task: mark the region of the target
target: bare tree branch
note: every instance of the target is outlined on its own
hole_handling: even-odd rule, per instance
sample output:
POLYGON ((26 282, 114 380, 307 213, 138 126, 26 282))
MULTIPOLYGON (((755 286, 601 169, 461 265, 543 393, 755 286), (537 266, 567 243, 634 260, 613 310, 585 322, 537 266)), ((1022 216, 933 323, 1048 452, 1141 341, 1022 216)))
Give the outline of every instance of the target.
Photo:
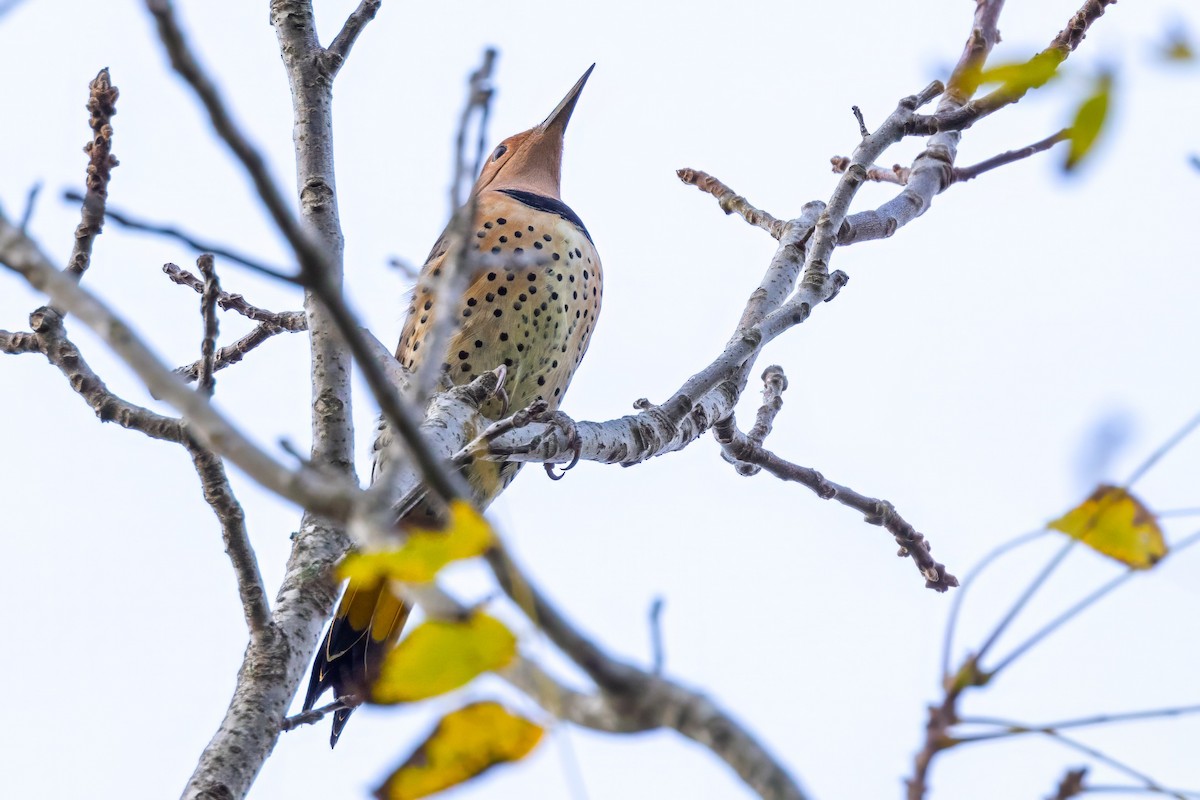
MULTIPOLYGON (((50 308, 44 307, 32 312, 30 319, 32 332, 12 333, 0 330, 0 352, 14 354, 39 352, 66 377, 72 389, 84 399, 102 422, 114 422, 127 429, 139 431, 152 438, 179 443, 184 442, 185 436, 180 420, 160 415, 148 409, 132 404, 112 393, 84 359, 75 345, 66 337, 61 317, 50 308)), ((0 245, 0 262, 5 260, 4 248, 0 245)), ((0 237, 2 237, 4 221, 0 214, 0 237)))
POLYGON ((27 194, 25 206, 21 218, 19 226, 23 232, 27 230, 32 220, 38 198, 43 187, 43 185, 40 181, 31 186, 27 194))
MULTIPOLYGON (((935 114, 927 116, 914 116, 909 125, 910 132, 927 135, 965 130, 976 122, 1006 106, 1019 101, 1034 85, 1004 85, 979 99, 967 101, 976 87, 965 80, 962 84, 971 90, 956 97, 948 96, 949 103, 945 107, 940 106, 935 114)), ((1040 55, 1054 59, 1059 63, 1066 60, 1084 39, 1089 28, 1117 0, 1087 0, 1040 55)), ((987 6, 994 6, 997 17, 1003 0, 983 0, 980 5, 981 12, 987 6)), ((977 11, 976 20, 982 15, 977 11)))
MULTIPOLYGON (((1068 139, 1070 134, 1069 129, 1064 129, 1037 142, 1022 148, 1004 152, 969 167, 953 167, 951 174, 951 183, 960 183, 973 179, 983 173, 1029 157, 1049 149, 1054 145, 1068 139)), ((889 169, 873 164, 867 171, 866 178, 871 181, 906 185, 911 174, 911 168, 901 166, 897 164, 889 169)), ((834 172, 844 172, 849 165, 849 159, 836 155, 831 160, 834 172)), ((854 241, 863 241, 862 237, 856 237, 854 241)))
MULTIPOLYGON (((274 312, 249 304, 242 295, 219 291, 217 297, 217 306, 226 310, 231 310, 249 319, 288 331, 307 331, 307 321, 303 311, 274 312)), ((163 271, 174 283, 192 288, 199 294, 204 291, 204 282, 189 272, 171 263, 163 265, 163 271)))
MULTIPOLYGON (((774 420, 783 406, 782 394, 787 388, 787 380, 781 367, 772 364, 762 373, 763 389, 763 401, 756 415, 755 426, 745 435, 749 442, 761 447, 772 429, 774 420)), ((762 471, 760 466, 736 460, 724 446, 721 455, 738 470, 739 474, 749 477, 762 471)), ((720 443, 721 437, 733 434, 740 435, 732 416, 727 420, 717 424, 714 429, 714 434, 720 443)))
POLYGON ((201 315, 204 326, 204 332, 201 348, 200 368, 198 378, 198 390, 210 398, 215 390, 214 364, 219 325, 216 315, 216 305, 221 289, 216 275, 213 256, 205 253, 198 258, 196 265, 204 278, 201 307, 201 315))
POLYGON ((896 108, 875 131, 865 138, 850 156, 851 163, 839 181, 824 212, 818 220, 812 242, 807 251, 802 282, 808 286, 820 286, 828 272, 828 262, 836 245, 846 243, 841 231, 850 205, 856 193, 866 179, 866 171, 888 147, 902 139, 917 109, 931 101, 945 90, 943 85, 936 80, 919 93, 902 99, 896 108))
POLYGON ((111 118, 116 113, 115 104, 120 91, 111 84, 108 68, 101 70, 89 85, 90 92, 87 107, 90 114, 89 124, 93 131, 93 138, 84 148, 89 157, 86 182, 87 192, 82 199, 81 220, 75 231, 75 243, 66 269, 78 280, 89 267, 94 239, 102 231, 108 187, 112 169, 120 163, 111 155, 112 135, 111 118))
MULTIPOLYGON (((944 91, 938 82, 902 101, 873 134, 864 133, 828 203, 809 203, 798 218, 783 222, 756 208, 712 176, 682 169, 679 177, 716 197, 722 208, 771 233, 780 244, 724 351, 661 405, 643 404, 639 414, 603 423, 550 420, 531 407, 495 424, 469 443, 466 431, 478 431, 478 406, 504 378, 489 372, 472 384, 434 398, 423 425, 396 388, 409 378, 381 344, 361 328, 342 295, 342 244, 332 154, 331 82, 381 2, 362 0, 327 50, 319 46, 310 0, 271 0, 271 12, 294 100, 299 214, 272 179, 261 156, 242 132, 185 39, 169 0, 146 0, 173 66, 202 101, 218 134, 238 158, 297 257, 296 276, 246 261, 254 269, 305 285, 305 314, 275 314, 220 291, 210 257, 199 264, 204 281, 176 268, 170 279, 202 292, 203 357, 183 372, 200 376, 200 391, 192 392, 166 369, 117 316, 53 265, 22 232, 0 214, 0 259, 100 333, 151 389, 181 410, 189 427, 111 397, 64 337, 60 315, 46 308, 31 332, 0 332, 0 352, 42 352, 65 373, 88 402, 121 412, 134 426, 187 446, 221 526, 235 571, 251 638, 231 705, 184 792, 185 797, 242 797, 271 751, 335 596, 328 568, 348 546, 343 524, 353 523, 358 541, 385 541, 392 535, 378 500, 429 488, 441 498, 464 496, 461 478, 446 465, 448 457, 560 463, 577 458, 629 464, 681 448, 711 428, 729 457, 842 501, 889 530, 935 589, 958 584, 930 555, 925 539, 885 501, 864 497, 764 449, 785 385, 782 371, 772 372, 754 428, 746 435, 738 430, 732 413, 763 345, 807 320, 816 305, 834 299, 848 278, 828 265, 835 247, 894 230, 924 212, 934 195, 953 182, 958 129, 922 127, 963 118, 991 47, 1002 0, 978 0, 974 29, 935 114, 925 117, 915 111, 944 91), (213 373, 280 331, 310 330, 313 390, 312 456, 295 471, 256 447, 208 404, 213 373), (271 490, 304 505, 305 515, 272 613, 238 505, 224 473, 223 455, 271 490), (392 430, 412 459, 395 459, 386 480, 364 494, 353 479, 350 386, 351 355, 359 362, 392 430), (899 197, 872 213, 849 215, 856 191, 889 145, 916 133, 936 134, 905 176, 908 185, 899 197), (216 349, 218 305, 260 322, 256 329, 228 348, 216 349)), ((595 695, 564 688, 532 662, 521 659, 504 675, 558 716, 603 730, 633 731, 669 726, 711 749, 763 797, 802 798, 804 794, 780 763, 739 724, 699 693, 610 657, 549 605, 498 544, 488 559, 506 593, 597 683, 595 695)), ((466 168, 466 120, 477 106, 486 122, 493 51, 472 78, 471 96, 460 132, 455 192, 466 168)), ((1051 46, 1070 52, 1111 0, 1090 0, 1051 46)), ((1023 156, 1014 151, 975 166, 965 179, 1023 156)), ((84 199, 84 222, 91 212, 98 232, 105 216, 102 196, 98 217, 84 199)), ((417 596, 436 612, 436 593, 417 596)), ((86 270, 93 232, 76 275, 86 270)), ((155 232, 184 238, 180 231, 159 227, 155 232)))
POLYGON ((463 191, 469 192, 472 183, 482 167, 482 161, 487 142, 487 126, 493 94, 491 78, 498 52, 493 48, 486 48, 480 65, 471 75, 468 82, 468 100, 461 114, 456 139, 454 166, 450 195, 450 214, 455 214, 463 203, 463 191), (475 159, 469 164, 467 158, 467 135, 472 116, 478 116, 475 159))
MULTIPOLYGON (((231 344, 216 351, 212 359, 212 370, 215 372, 238 363, 252 350, 278 334, 288 332, 288 329, 277 327, 269 323, 264 322, 255 327, 252 331, 231 344)), ((201 358, 189 365, 176 368, 175 373, 181 376, 186 382, 198 381, 205 364, 205 359, 201 358)))
MULTIPOLYGON (((910 169, 897 164, 890 168, 886 168, 876 164, 873 164, 866 169, 865 179, 869 181, 880 183, 889 183, 904 186, 908 179, 910 169)), ((834 173, 844 173, 851 163, 849 158, 842 156, 835 156, 830 159, 834 173)))
MULTIPOLYGON (((846 217, 838 232, 838 243, 843 244, 889 237, 897 230, 923 214, 930 207, 934 196, 947 188, 952 182, 952 171, 957 155, 957 147, 961 134, 959 129, 949 126, 918 132, 920 115, 912 115, 905 122, 905 134, 932 133, 924 151, 917 156, 905 177, 905 188, 896 197, 877 208, 846 217)), ((977 0, 971 31, 960 57, 949 79, 948 88, 939 102, 935 117, 956 113, 976 90, 980 71, 992 49, 999 40, 998 19, 1004 4, 1004 0, 977 0)), ((861 164, 865 172, 873 166, 873 158, 861 164)))
POLYGON ((271 622, 271 612, 266 596, 266 590, 246 528, 244 511, 234 495, 220 459, 190 438, 185 438, 183 443, 190 455, 201 482, 205 498, 213 510, 221 526, 224 543, 234 569, 248 629, 252 637, 261 638, 266 636, 271 622))
POLYGON ((716 197, 722 209, 727 214, 737 213, 750 224, 767 231, 777 240, 782 236, 784 223, 774 217, 770 214, 755 207, 744 197, 739 195, 715 177, 702 171, 685 168, 677 170, 677 175, 682 181, 716 197))
POLYGON ((381 6, 382 0, 361 0, 358 6, 349 16, 341 29, 325 52, 326 56, 326 68, 331 78, 335 77, 344 64, 354 44, 369 23, 377 14, 381 6))
POLYGON ((1083 768, 1068 770, 1058 784, 1055 793, 1049 800, 1069 800, 1086 792, 1084 781, 1088 770, 1083 768))
POLYGON ((255 479, 275 492, 307 508, 315 509, 335 519, 348 517, 355 487, 347 481, 310 468, 292 471, 261 450, 215 410, 203 395, 192 391, 157 358, 129 326, 64 271, 57 270, 29 239, 0 214, 0 263, 20 274, 35 288, 48 294, 54 303, 76 315, 103 339, 137 374, 151 392, 175 406, 189 422, 191 432, 206 446, 231 459, 255 479))
POLYGON ((738 430, 732 416, 718 422, 715 431, 716 439, 735 461, 756 465, 778 478, 799 483, 810 489, 822 499, 833 499, 863 513, 866 523, 883 527, 891 533, 900 547, 899 556, 911 558, 926 581, 926 587, 941 592, 959 585, 958 579, 932 557, 929 545, 924 536, 900 516, 890 502, 864 496, 849 488, 828 480, 817 471, 785 461, 738 430))

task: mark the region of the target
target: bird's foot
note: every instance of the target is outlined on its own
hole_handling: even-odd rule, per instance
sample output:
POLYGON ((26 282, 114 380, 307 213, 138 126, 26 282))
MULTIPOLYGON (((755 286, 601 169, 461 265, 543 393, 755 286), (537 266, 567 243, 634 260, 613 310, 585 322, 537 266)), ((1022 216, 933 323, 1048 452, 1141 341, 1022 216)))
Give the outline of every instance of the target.
POLYGON ((559 428, 566 433, 573 453, 573 457, 570 463, 557 473, 554 469, 555 465, 550 463, 543 464, 546 473, 553 480, 561 480, 565 473, 574 468, 580 460, 582 451, 582 441, 575 421, 562 412, 556 411, 547 415, 544 421, 559 428))

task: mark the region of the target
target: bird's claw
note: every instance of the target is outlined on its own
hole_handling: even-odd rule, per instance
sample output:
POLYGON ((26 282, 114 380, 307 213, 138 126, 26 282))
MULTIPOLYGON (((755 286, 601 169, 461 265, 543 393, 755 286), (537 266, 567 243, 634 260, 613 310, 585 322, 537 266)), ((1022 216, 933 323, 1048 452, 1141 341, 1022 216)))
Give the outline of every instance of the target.
POLYGON ((553 470, 556 465, 549 463, 542 464, 547 474, 552 480, 561 480, 567 472, 576 467, 581 458, 583 444, 576 424, 573 419, 558 411, 549 414, 545 421, 559 428, 567 434, 573 454, 571 462, 557 473, 553 470))

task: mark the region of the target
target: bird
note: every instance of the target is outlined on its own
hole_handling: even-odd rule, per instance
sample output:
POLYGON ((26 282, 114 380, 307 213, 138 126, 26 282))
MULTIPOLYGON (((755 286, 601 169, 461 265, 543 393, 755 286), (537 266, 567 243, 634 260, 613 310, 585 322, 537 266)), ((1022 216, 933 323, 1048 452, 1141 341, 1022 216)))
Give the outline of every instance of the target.
MULTIPOLYGON (((477 254, 466 291, 450 310, 456 315, 445 352, 431 354, 426 346, 439 307, 435 300, 437 279, 461 246, 448 225, 428 256, 415 286, 395 356, 410 371, 418 370, 427 358, 441 359, 440 368, 453 384, 464 384, 503 364, 506 402, 490 401, 480 411, 493 419, 542 399, 550 411, 557 410, 587 349, 596 324, 603 292, 601 262, 593 240, 581 219, 560 197, 564 134, 594 63, 541 124, 505 139, 490 153, 465 205, 476 209, 467 242, 477 254)), ((303 707, 308 712, 326 690, 332 689, 335 697, 365 700, 386 656, 399 639, 411 608, 383 580, 369 585, 348 584, 314 662, 303 707)), ((482 509, 506 488, 520 470, 520 463, 476 461, 462 468, 477 506, 482 509)), ((397 524, 425 524, 439 515, 427 502, 406 512, 397 524)), ((335 747, 353 709, 347 706, 334 711, 329 746, 335 747)), ((390 432, 382 424, 375 448, 372 481, 379 475, 390 432)))

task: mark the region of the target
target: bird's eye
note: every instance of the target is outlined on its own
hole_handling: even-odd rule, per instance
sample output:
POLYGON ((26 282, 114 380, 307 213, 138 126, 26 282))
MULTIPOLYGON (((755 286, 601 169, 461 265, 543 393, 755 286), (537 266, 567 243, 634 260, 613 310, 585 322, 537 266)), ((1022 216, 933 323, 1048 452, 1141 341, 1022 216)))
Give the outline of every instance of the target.
POLYGON ((495 151, 492 158, 492 161, 497 161, 506 153, 508 148, 504 145, 500 145, 495 151))

